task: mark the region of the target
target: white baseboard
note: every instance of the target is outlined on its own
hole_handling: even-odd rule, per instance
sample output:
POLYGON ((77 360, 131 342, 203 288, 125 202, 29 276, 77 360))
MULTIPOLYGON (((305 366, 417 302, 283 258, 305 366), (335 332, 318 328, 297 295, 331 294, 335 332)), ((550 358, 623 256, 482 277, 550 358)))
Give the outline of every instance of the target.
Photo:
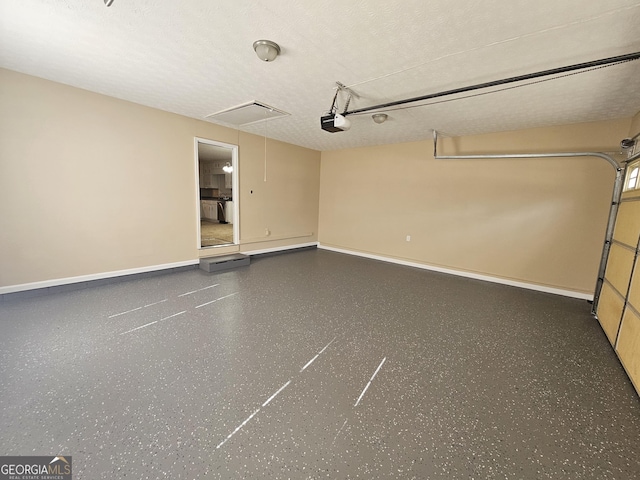
MULTIPOLYGON (((73 277, 59 278, 50 280, 0 287, 0 295, 27 291, 73 284, 130 275, 164 270, 199 264, 200 258, 191 260, 143 267, 78 276, 73 277)), ((253 255, 283 251, 299 248, 317 246, 318 242, 309 242, 300 244, 256 250, 244 252, 238 252, 248 255, 253 255)))
POLYGON ((318 246, 318 242, 310 242, 308 243, 304 243, 300 244, 283 246, 279 247, 275 247, 257 250, 247 251, 240 251, 239 253, 246 255, 256 255, 276 252, 289 250, 308 247, 318 246))
MULTIPOLYGON (((315 242, 314 242, 241 252, 246 255, 256 255, 316 246, 318 248, 341 253, 433 271, 501 284, 537 291, 592 301, 594 295, 530 283, 517 281, 491 276, 408 261, 346 249, 331 247, 315 242)), ((71 277, 0 287, 0 295, 44 288, 91 281, 176 268, 198 264, 200 259, 115 271, 71 277)))
POLYGON ((38 289, 91 281, 149 272, 194 265, 199 264, 199 259, 136 268, 123 270, 71 277, 54 279, 50 280, 0 287, 0 295, 38 289))
POLYGON ((532 283, 516 281, 493 276, 434 266, 426 264, 408 261, 345 249, 326 246, 319 243, 318 248, 336 252, 368 258, 381 261, 403 265, 427 270, 480 280, 495 283, 548 293, 569 297, 593 301, 593 294, 590 294, 541 285, 532 283))

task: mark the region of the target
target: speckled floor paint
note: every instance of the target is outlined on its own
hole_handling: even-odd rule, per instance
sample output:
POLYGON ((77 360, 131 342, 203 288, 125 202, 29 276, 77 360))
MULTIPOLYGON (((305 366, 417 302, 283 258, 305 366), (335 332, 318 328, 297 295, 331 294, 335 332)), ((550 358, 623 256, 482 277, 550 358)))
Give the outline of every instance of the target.
POLYGON ((640 479, 640 402, 586 302, 409 268, 320 250, 311 250, 253 259, 250 267, 214 274, 194 270, 28 299, 12 299, 0 303, 0 455, 72 455, 75 479, 396 478, 640 479))

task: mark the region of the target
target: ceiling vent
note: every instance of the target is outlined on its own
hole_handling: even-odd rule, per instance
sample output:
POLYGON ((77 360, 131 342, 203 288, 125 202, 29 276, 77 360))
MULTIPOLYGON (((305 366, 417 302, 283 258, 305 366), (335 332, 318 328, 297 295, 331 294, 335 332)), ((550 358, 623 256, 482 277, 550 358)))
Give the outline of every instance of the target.
POLYGON ((283 111, 262 103, 255 101, 247 103, 214 113, 206 116, 205 118, 215 121, 237 126, 244 126, 272 119, 290 115, 289 113, 283 111))

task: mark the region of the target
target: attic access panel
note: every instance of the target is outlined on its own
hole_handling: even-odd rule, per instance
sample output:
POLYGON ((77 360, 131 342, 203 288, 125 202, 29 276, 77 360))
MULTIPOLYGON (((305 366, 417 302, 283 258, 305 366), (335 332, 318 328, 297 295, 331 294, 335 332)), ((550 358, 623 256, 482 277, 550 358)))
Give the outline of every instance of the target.
POLYGON ((236 126, 244 126, 272 119, 290 115, 290 114, 260 102, 254 101, 226 109, 206 116, 206 118, 236 126))

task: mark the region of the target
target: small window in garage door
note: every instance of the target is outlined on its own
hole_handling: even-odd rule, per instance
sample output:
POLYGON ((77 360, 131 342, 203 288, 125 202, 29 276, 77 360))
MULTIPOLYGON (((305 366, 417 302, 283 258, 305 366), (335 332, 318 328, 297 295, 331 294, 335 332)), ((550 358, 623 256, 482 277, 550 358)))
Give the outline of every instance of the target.
POLYGON ((640 189, 640 161, 638 161, 628 166, 628 170, 627 177, 625 181, 624 192, 637 189, 640 189))

